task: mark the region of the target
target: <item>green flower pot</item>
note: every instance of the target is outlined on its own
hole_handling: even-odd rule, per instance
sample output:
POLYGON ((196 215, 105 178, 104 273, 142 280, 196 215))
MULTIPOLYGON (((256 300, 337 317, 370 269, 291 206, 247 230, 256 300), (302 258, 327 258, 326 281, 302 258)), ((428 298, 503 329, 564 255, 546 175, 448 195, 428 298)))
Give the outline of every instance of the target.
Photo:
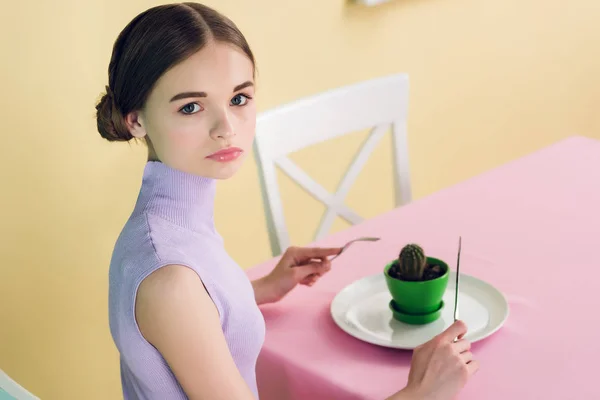
POLYGON ((411 314, 405 313, 398 311, 394 303, 393 299, 389 302, 389 307, 392 312, 395 319, 408 324, 415 325, 421 325, 430 323, 436 320, 440 317, 444 307, 444 301, 442 300, 441 304, 439 309, 431 313, 425 314, 411 314))
MULTIPOLYGON (((388 289, 394 301, 396 310, 402 313, 414 315, 419 315, 434 314, 439 311, 442 303, 443 296, 447 288, 449 273, 448 265, 444 261, 431 257, 427 257, 427 264, 436 264, 440 266, 444 272, 442 276, 431 280, 423 281, 404 281, 391 277, 388 272, 395 260, 387 264, 384 269, 384 273, 388 289)), ((440 313, 438 313, 435 319, 439 318, 440 313)))

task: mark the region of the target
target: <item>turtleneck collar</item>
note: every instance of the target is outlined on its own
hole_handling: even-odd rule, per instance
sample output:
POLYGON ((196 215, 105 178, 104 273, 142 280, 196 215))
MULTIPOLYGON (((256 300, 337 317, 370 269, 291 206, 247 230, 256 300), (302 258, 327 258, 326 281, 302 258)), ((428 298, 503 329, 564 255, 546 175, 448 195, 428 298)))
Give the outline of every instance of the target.
POLYGON ((214 232, 214 201, 216 190, 216 183, 214 179, 188 173, 175 169, 157 161, 148 161, 144 169, 142 183, 136 206, 136 211, 157 215, 181 227, 196 231, 206 231, 207 228, 214 232))

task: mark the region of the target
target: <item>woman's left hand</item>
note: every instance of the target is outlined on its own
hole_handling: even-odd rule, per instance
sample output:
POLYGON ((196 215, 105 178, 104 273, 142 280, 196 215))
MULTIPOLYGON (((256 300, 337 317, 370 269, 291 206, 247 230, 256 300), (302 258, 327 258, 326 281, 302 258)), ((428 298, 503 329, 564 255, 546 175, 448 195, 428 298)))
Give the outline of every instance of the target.
POLYGON ((327 257, 338 254, 341 250, 341 247, 335 248, 330 248, 290 247, 285 251, 277 265, 269 274, 258 281, 255 285, 255 295, 258 303, 274 302, 278 301, 291 291, 298 284, 312 286, 321 277, 330 270, 331 264, 327 257))

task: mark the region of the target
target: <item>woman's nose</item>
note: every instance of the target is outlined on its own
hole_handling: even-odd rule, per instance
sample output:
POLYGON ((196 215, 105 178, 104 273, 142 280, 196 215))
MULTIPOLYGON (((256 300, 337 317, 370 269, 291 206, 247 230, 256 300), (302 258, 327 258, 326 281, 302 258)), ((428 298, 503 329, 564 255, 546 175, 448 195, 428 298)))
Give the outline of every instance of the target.
POLYGON ((227 139, 235 135, 232 123, 231 122, 229 113, 227 111, 223 111, 215 120, 214 125, 210 132, 212 139, 227 139))

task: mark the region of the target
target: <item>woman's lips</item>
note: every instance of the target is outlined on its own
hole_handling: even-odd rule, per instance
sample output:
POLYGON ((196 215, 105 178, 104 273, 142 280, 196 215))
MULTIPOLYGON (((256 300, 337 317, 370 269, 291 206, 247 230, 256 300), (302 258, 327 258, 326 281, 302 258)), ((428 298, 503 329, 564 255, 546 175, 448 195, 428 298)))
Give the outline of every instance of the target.
POLYGON ((207 158, 219 162, 228 162, 232 161, 236 159, 243 153, 242 149, 235 147, 229 147, 216 152, 206 157, 207 158))

